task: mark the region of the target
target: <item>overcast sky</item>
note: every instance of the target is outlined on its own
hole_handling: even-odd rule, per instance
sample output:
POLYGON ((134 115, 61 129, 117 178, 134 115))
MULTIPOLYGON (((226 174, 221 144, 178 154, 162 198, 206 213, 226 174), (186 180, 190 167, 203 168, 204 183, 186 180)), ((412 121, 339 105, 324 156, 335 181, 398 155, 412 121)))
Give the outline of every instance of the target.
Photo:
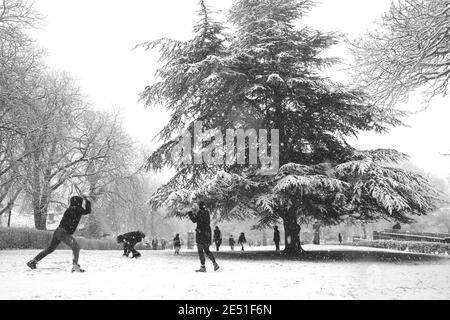
MULTIPOLYGON (((153 108, 145 111, 142 103, 138 103, 138 96, 145 86, 154 80, 154 73, 157 62, 157 54, 140 50, 132 50, 135 44, 163 37, 169 37, 181 40, 188 39, 191 35, 193 23, 198 19, 195 14, 198 0, 130 0, 126 1, 112 0, 35 0, 36 8, 46 17, 46 24, 42 29, 32 33, 40 45, 48 51, 47 63, 52 67, 69 71, 76 79, 96 109, 120 108, 127 130, 135 139, 148 146, 154 146, 156 142, 151 140, 169 118, 162 108, 153 108)), ((352 141, 353 145, 359 148, 394 148, 410 155, 413 163, 419 167, 444 178, 450 174, 450 159, 440 155, 450 151, 450 142, 445 138, 450 137, 450 98, 434 100, 429 109, 405 120, 410 127, 393 129, 389 135, 362 134, 358 140, 352 141)), ((312 27, 327 31, 341 31, 351 39, 365 32, 389 8, 390 0, 322 0, 310 13, 305 22, 312 27)), ((233 0, 209 0, 208 2, 214 9, 225 10, 231 7, 233 0)), ((413 110, 420 108, 418 102, 410 101, 407 106, 413 110)), ((336 49, 335 54, 345 55, 346 50, 342 47, 336 49)))

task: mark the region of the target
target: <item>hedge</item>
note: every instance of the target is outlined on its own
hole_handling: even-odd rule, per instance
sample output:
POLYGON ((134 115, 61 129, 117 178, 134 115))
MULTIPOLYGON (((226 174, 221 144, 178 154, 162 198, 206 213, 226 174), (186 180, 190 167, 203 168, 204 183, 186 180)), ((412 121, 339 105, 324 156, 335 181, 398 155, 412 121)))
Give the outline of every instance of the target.
POLYGON ((420 253, 433 254, 450 255, 450 243, 426 242, 405 241, 387 240, 377 240, 371 241, 361 240, 353 243, 354 246, 370 247, 388 249, 420 253))
MULTIPOLYGON (((24 228, 0 228, 0 250, 13 249, 45 249, 50 243, 53 233, 52 231, 46 231, 24 228)), ((75 237, 81 249, 88 250, 121 250, 123 249, 122 245, 118 244, 115 239, 104 239, 100 240, 94 239, 89 239, 81 237, 75 237)), ((149 248, 139 244, 135 247, 141 251, 149 248)), ((62 243, 57 249, 68 249, 70 248, 62 243)))

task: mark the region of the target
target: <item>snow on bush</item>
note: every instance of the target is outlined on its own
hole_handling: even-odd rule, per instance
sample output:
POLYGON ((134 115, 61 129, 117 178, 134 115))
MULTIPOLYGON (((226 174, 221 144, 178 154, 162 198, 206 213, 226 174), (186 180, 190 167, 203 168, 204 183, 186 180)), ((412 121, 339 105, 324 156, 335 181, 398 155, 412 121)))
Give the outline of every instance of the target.
POLYGON ((403 241, 389 240, 377 240, 375 241, 359 241, 354 243, 355 246, 371 247, 389 249, 409 252, 413 252, 431 254, 435 254, 448 255, 448 252, 450 252, 450 243, 424 242, 403 241))

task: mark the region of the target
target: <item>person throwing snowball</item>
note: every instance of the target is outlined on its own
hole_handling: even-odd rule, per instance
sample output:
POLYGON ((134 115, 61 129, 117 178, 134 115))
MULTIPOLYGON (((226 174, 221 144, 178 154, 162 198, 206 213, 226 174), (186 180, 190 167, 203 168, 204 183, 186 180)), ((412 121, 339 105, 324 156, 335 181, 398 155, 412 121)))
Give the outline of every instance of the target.
POLYGON ((61 242, 65 244, 71 248, 73 253, 73 265, 72 272, 85 272, 78 263, 80 248, 73 235, 77 228, 82 216, 87 215, 91 213, 91 203, 86 196, 81 197, 75 196, 70 199, 70 207, 65 212, 59 226, 54 233, 51 241, 49 247, 41 252, 33 259, 27 263, 27 266, 32 269, 37 269, 37 263, 47 256, 55 251, 61 242), (83 209, 83 199, 85 203, 85 207, 83 209))
POLYGON ((201 200, 198 204, 199 210, 195 214, 191 211, 187 212, 192 222, 197 223, 196 234, 196 240, 198 252, 201 264, 201 268, 195 271, 198 272, 206 272, 205 261, 205 253, 209 258, 213 263, 214 267, 214 271, 218 271, 219 266, 216 262, 214 256, 209 248, 212 243, 211 239, 212 235, 210 224, 210 214, 206 207, 205 203, 201 200))

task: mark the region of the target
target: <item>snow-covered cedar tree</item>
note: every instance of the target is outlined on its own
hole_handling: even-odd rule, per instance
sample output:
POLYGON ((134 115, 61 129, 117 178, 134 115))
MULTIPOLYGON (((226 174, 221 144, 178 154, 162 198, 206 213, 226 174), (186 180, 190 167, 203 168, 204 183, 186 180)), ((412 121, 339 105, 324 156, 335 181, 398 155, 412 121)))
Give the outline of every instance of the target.
POLYGON ((244 177, 240 174, 221 172, 195 190, 182 189, 172 193, 164 202, 171 215, 183 217, 194 201, 200 199, 205 200, 216 215, 230 219, 243 219, 247 217, 259 218, 259 227, 265 227, 282 222, 285 229, 286 253, 295 253, 301 251, 297 225, 317 221, 325 225, 334 225, 351 220, 358 220, 364 222, 372 222, 382 219, 407 223, 412 221, 414 216, 424 215, 436 209, 442 196, 420 175, 400 168, 399 164, 406 160, 406 156, 394 150, 377 150, 373 151, 355 151, 342 163, 322 163, 315 165, 304 165, 293 163, 283 165, 276 176, 262 176, 256 175, 244 177))
MULTIPOLYGON (((144 44, 146 48, 160 47, 162 64, 157 73, 158 81, 145 89, 141 96, 148 105, 165 105, 172 118, 159 135, 164 144, 148 158, 147 169, 156 171, 168 166, 176 171, 175 176, 154 194, 150 201, 154 207, 168 206, 170 215, 183 217, 194 199, 201 198, 209 203, 215 213, 225 219, 244 219, 250 216, 260 217, 262 227, 283 219, 287 242, 287 252, 301 252, 298 224, 315 218, 327 224, 337 223, 347 216, 368 220, 386 217, 403 221, 407 220, 407 213, 422 214, 433 208, 433 194, 425 181, 415 174, 392 167, 387 164, 405 158, 395 151, 358 152, 345 142, 345 137, 355 136, 361 131, 386 132, 389 127, 402 124, 394 115, 372 104, 360 89, 347 87, 322 76, 322 70, 338 61, 323 56, 323 52, 340 40, 335 33, 325 33, 307 28, 298 29, 296 25, 312 6, 311 1, 288 0, 237 0, 230 11, 228 21, 234 31, 232 35, 224 34, 225 26, 214 21, 204 1, 200 1, 200 22, 194 27, 195 37, 187 42, 164 39, 144 44), (276 176, 259 175, 261 165, 216 165, 212 166, 180 164, 170 157, 186 130, 192 133, 194 121, 203 121, 204 129, 254 129, 279 129, 280 170, 276 176)), ((204 142, 203 147, 207 148, 213 141, 204 142)))

